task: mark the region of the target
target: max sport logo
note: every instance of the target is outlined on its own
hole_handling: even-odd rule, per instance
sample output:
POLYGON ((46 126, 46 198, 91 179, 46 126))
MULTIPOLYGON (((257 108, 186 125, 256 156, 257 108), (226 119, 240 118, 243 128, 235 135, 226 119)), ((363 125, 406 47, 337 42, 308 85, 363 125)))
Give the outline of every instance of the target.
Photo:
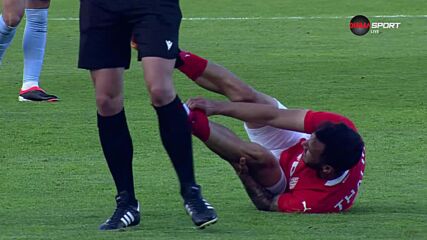
POLYGON ((357 15, 352 18, 350 22, 350 28, 351 32, 358 36, 362 36, 366 34, 370 31, 371 33, 376 34, 380 33, 379 29, 397 29, 399 28, 401 23, 399 22, 373 22, 371 23, 368 18, 362 15, 357 15))

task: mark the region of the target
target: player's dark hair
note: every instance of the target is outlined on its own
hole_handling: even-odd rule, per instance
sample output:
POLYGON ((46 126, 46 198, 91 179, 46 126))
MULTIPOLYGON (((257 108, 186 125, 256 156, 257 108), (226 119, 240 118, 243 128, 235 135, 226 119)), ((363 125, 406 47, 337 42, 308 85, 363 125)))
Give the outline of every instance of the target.
POLYGON ((323 163, 331 166, 338 172, 346 171, 356 165, 360 159, 363 151, 364 145, 363 141, 360 135, 354 130, 343 123, 334 124, 328 123, 323 125, 315 132, 317 139, 321 142, 325 144, 325 148, 321 156, 323 163))

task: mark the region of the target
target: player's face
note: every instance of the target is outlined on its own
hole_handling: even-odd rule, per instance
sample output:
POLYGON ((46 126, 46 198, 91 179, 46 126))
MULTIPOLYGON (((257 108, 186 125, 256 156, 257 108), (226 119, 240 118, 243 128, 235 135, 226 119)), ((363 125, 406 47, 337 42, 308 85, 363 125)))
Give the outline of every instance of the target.
POLYGON ((318 140, 315 134, 316 133, 313 133, 310 138, 306 141, 302 143, 303 148, 304 150, 302 158, 305 164, 310 167, 316 169, 320 169, 322 166, 321 160, 321 156, 324 150, 325 146, 323 143, 318 140))

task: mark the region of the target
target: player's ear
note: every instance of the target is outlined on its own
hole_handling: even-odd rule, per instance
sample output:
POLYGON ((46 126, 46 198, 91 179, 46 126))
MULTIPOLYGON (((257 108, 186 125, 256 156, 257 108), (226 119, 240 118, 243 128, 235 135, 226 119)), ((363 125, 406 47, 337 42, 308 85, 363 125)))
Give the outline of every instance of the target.
POLYGON ((335 170, 331 165, 325 164, 321 167, 322 174, 323 173, 325 175, 333 175, 335 171, 335 170))

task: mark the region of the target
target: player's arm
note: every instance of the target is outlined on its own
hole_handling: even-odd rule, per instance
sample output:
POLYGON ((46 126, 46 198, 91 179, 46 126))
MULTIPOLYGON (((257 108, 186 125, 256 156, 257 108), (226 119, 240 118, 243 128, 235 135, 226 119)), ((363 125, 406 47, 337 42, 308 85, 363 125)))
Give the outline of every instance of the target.
POLYGON ((268 191, 263 187, 256 182, 250 175, 241 175, 239 176, 244 186, 247 193, 251 200, 258 210, 265 211, 278 211, 277 202, 277 198, 274 196, 268 191))
POLYGON ((277 203, 279 199, 255 181, 251 175, 250 175, 246 165, 240 165, 239 169, 236 169, 238 175, 247 193, 251 200, 258 210, 265 211, 278 211, 278 207, 277 203))
POLYGON ((289 130, 308 133, 312 133, 318 129, 319 127, 327 122, 334 123, 342 122, 356 131, 354 124, 347 118, 338 114, 330 112, 319 112, 303 109, 279 109, 274 106, 254 103, 235 102, 215 101, 200 98, 189 99, 188 104, 190 108, 199 108, 204 110, 207 115, 222 115, 232 117, 247 122, 252 122, 289 130))
POLYGON ((269 105, 253 103, 217 101, 214 101, 201 98, 196 98, 188 100, 188 106, 191 108, 199 108, 204 110, 208 116, 211 115, 222 115, 232 117, 246 122, 250 122, 273 126, 273 127, 303 132, 304 130, 304 122, 305 116, 308 110, 292 109, 279 109, 276 107, 269 105))

